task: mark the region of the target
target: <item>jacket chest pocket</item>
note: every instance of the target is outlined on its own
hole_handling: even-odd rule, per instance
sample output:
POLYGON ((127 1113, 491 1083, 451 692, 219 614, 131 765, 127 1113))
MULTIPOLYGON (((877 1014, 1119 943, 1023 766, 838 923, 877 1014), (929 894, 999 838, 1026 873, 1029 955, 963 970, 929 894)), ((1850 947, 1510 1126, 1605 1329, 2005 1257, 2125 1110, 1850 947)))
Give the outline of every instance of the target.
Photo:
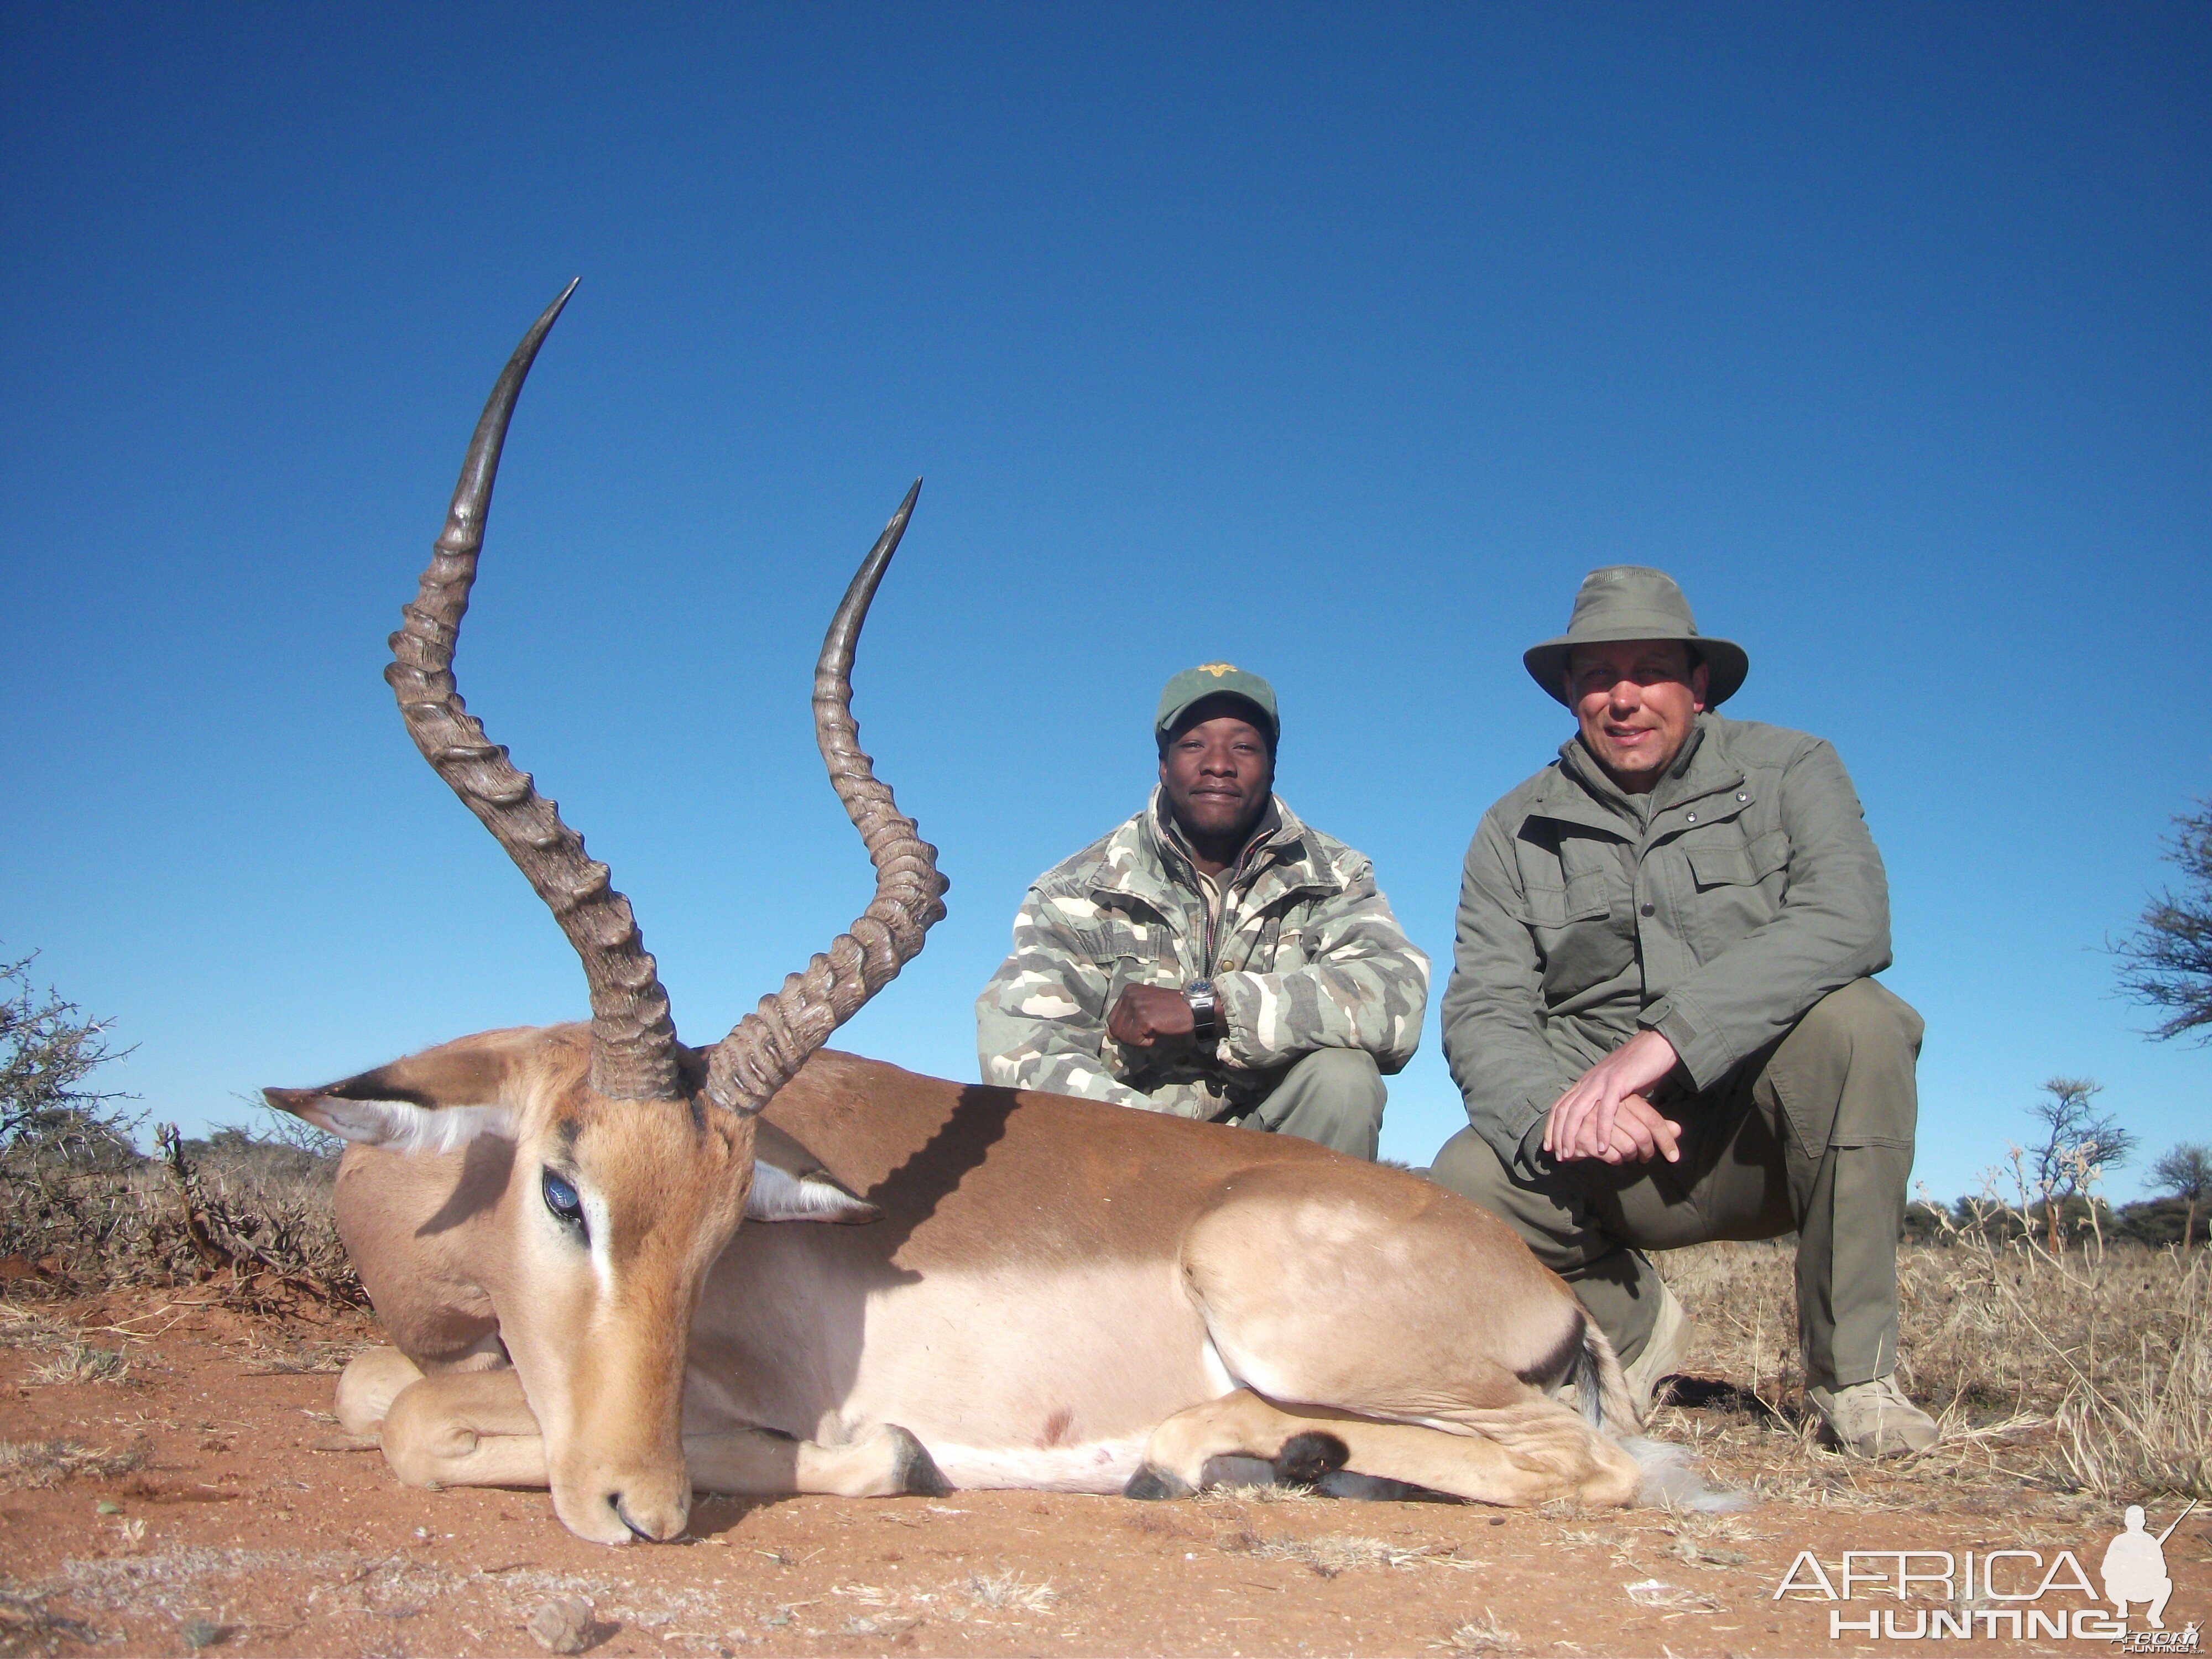
POLYGON ((1303 947, 1302 917, 1286 919, 1281 912, 1271 912, 1255 926, 1247 925, 1223 944, 1214 969, 1216 975, 1243 971, 1268 974, 1291 971, 1308 965, 1303 947))
MULTIPOLYGON (((1527 918, 1538 951, 1547 1002, 1555 1006, 1620 977, 1635 962, 1637 945, 1632 920, 1629 914, 1630 894, 1618 842, 1571 837, 1561 842, 1547 882, 1530 881, 1524 889, 1527 918)), ((1524 877, 1538 874, 1523 866, 1524 877)))
POLYGON ((1687 939, 1701 961, 1708 960, 1774 919, 1780 912, 1787 885, 1790 845, 1786 833, 1778 829, 1749 835, 1737 822, 1723 822, 1708 836, 1676 844, 1687 871, 1687 939))
POLYGON ((1180 985, 1183 981, 1176 937, 1165 922, 1146 916, 1128 916, 1109 913, 1092 926, 1075 930, 1078 943, 1094 967, 1109 979, 1106 1006, 1109 1010, 1128 985, 1180 985))

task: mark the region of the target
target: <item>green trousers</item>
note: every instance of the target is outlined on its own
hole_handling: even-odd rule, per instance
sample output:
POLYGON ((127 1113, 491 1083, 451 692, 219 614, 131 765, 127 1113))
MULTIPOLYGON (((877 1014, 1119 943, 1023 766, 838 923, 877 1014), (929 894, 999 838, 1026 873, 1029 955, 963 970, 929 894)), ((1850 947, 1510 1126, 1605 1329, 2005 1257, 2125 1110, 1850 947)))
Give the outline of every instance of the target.
POLYGON ((1387 1092, 1373 1055, 1361 1049, 1325 1048, 1307 1054, 1291 1066, 1281 1081, 1254 1109, 1235 1121, 1243 1127, 1294 1135, 1368 1161, 1376 1158, 1387 1092))
POLYGON ((1817 1003, 1790 1033, 1703 1092, 1666 1100, 1663 1109, 1683 1127, 1680 1162, 1607 1165, 1595 1160, 1508 1169, 1486 1139, 1463 1129, 1439 1151, 1430 1177, 1504 1217, 1543 1263, 1568 1280, 1626 1364, 1641 1353, 1657 1316, 1660 1279, 1644 1252, 1717 1240, 1758 1240, 1798 1233, 1796 1282, 1801 1350, 1808 1382, 1841 1388, 1889 1375, 1897 1360, 1896 1261, 1917 1124, 1916 1064, 1924 1026, 1913 1008, 1869 978, 1848 984, 1817 1003))

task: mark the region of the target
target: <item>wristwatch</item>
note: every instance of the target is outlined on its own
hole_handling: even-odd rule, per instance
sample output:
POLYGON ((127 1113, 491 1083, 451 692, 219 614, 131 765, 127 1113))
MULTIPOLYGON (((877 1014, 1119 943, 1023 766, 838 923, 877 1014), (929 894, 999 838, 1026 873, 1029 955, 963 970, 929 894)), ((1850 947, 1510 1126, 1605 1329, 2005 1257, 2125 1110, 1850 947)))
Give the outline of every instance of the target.
POLYGON ((1194 1015, 1194 1036, 1201 1041, 1213 1042, 1220 1034, 1218 1005, 1214 986, 1210 979, 1200 979, 1192 982, 1184 988, 1184 996, 1194 1015))

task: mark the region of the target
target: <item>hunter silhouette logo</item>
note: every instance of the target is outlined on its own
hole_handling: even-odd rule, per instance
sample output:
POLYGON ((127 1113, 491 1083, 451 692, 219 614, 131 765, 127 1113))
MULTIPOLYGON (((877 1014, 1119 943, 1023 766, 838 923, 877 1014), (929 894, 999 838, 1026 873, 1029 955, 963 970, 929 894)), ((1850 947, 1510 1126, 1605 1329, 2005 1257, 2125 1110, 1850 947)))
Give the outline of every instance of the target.
POLYGON ((2112 1603, 2120 1619, 2125 1620, 2130 1602, 2148 1602, 2147 1620, 2154 1629, 2164 1629, 2162 1615, 2173 1587, 2166 1571, 2161 1547, 2184 1518, 2197 1505, 2194 1498, 2162 1532, 2154 1536, 2145 1531, 2145 1512, 2141 1505, 2130 1505, 2124 1513, 2124 1530, 2108 1545, 2100 1566, 2106 1599, 2112 1603))
POLYGON ((1209 673, 1218 679, 1228 674, 1241 672, 1234 665, 1224 662, 1200 664, 1194 672, 1209 673))

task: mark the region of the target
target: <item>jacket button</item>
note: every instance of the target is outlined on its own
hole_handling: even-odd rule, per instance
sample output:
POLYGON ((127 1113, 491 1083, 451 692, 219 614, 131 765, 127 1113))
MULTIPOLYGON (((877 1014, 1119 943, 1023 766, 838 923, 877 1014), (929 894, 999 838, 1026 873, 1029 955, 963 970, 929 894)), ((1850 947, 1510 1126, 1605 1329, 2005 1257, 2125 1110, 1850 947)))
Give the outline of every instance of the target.
POLYGON ((1738 792, 1735 796, 1735 799, 1740 803, 1747 803, 1748 799, 1747 793, 1744 792, 1738 792))
POLYGON ((1641 907, 1641 915, 1645 917, 1650 917, 1656 914, 1656 904, 1646 902, 1641 907))
POLYGON ((1686 814, 1686 822, 1692 824, 1697 822, 1697 815, 1694 811, 1686 814))

